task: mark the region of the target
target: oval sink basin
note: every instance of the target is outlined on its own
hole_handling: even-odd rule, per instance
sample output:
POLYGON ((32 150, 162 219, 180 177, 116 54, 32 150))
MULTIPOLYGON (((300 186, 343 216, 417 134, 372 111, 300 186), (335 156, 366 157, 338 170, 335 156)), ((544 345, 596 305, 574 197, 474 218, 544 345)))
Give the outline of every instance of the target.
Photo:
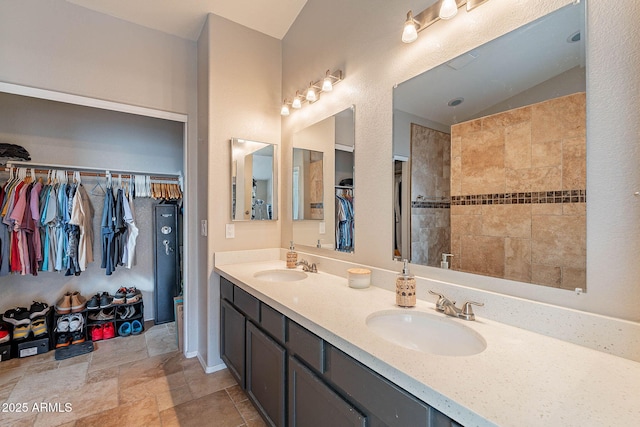
POLYGON ((468 356, 480 353, 486 349, 486 342, 477 332, 463 325, 459 321, 445 317, 422 312, 414 312, 408 313, 396 311, 387 311, 371 314, 366 321, 367 326, 375 333, 387 341, 406 348, 432 354, 448 356, 468 356))
POLYGON ((276 269, 272 270, 268 270, 260 271, 254 274, 255 278, 260 280, 272 282, 287 282, 303 280, 307 277, 307 274, 301 271, 297 270, 281 270, 276 269))

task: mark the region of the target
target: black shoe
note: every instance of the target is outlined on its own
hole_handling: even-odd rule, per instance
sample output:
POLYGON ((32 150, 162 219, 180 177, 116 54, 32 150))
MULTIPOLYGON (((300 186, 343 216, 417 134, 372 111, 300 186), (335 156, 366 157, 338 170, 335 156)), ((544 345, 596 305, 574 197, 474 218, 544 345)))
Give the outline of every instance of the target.
POLYGON ((72 338, 71 334, 67 333, 63 333, 59 335, 57 339, 56 348, 66 347, 70 345, 71 343, 72 338))
POLYGON ((100 301, 101 297, 99 293, 91 297, 87 303, 86 308, 89 310, 98 310, 100 307, 100 301))
POLYGON ((3 316, 3 320, 16 326, 19 325, 27 325, 31 323, 30 316, 30 312, 24 307, 16 307, 18 308, 7 310, 3 316))
POLYGON ((103 293, 100 297, 100 308, 106 308, 111 306, 112 305, 113 297, 108 294, 107 292, 103 292, 103 293))
POLYGON ((30 318, 33 319, 40 316, 45 316, 48 312, 50 307, 46 303, 34 301, 30 308, 30 318))
POLYGON ((71 334, 71 344, 75 345, 80 343, 85 342, 85 335, 83 331, 76 331, 71 334))

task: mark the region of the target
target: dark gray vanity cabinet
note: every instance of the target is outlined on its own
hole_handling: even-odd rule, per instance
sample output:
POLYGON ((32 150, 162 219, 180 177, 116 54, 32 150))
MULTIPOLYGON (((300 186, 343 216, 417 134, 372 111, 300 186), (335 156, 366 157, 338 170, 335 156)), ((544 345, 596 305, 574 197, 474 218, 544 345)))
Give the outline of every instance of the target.
POLYGON ((245 339, 246 321, 245 316, 236 309, 228 302, 228 301, 221 299, 221 339, 220 343, 221 347, 221 357, 231 372, 242 388, 245 388, 245 339))
POLYGON ((336 393, 312 371, 301 363, 294 357, 289 357, 289 427, 320 427, 333 426, 356 427, 365 427, 367 421, 365 416, 336 393))
POLYGON ((364 427, 462 427, 448 417, 386 379, 313 333, 262 302, 247 292, 221 277, 221 346, 222 358, 256 407, 268 425, 283 427, 359 426, 364 427))
POLYGON ((247 322, 246 333, 246 376, 245 381, 247 393, 267 422, 273 426, 285 426, 285 411, 286 399, 285 389, 286 383, 286 350, 251 322, 247 322))

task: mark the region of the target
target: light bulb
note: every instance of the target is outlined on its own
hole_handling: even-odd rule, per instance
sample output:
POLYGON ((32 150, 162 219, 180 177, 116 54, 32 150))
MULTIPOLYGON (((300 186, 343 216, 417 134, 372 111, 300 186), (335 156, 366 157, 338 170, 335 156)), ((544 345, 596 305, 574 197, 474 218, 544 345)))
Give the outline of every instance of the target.
POLYGON ((333 85, 330 77, 328 76, 326 76, 323 82, 322 89, 323 92, 328 92, 332 91, 333 87, 333 85))
POLYGON ((414 19, 411 10, 407 14, 407 20, 405 23, 403 32, 402 37, 402 41, 405 43, 411 43, 416 40, 418 36, 417 29, 417 25, 414 19))
POLYGON ((296 93, 296 96, 293 101, 292 104, 292 108, 296 109, 300 109, 302 105, 301 106, 301 101, 298 95, 296 93))
POLYGON ((456 0, 443 0, 439 13, 439 17, 444 20, 450 19, 454 17, 457 13, 458 9, 457 5, 456 0))
POLYGON ((313 87, 314 86, 310 86, 306 94, 306 100, 309 102, 315 102, 317 99, 316 93, 313 87))
POLYGON ((286 102, 286 99, 283 103, 281 110, 281 115, 284 116, 288 116, 290 113, 290 111, 286 102))

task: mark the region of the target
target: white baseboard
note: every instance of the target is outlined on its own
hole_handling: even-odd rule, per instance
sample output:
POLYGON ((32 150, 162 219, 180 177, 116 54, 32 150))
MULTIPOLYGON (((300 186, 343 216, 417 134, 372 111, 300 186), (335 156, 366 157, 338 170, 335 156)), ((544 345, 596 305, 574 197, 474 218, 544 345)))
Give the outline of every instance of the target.
POLYGON ((203 358, 201 354, 198 352, 194 352, 204 370, 207 374, 216 372, 226 368, 226 365, 223 363, 216 365, 212 366, 208 366, 206 362, 203 358))

